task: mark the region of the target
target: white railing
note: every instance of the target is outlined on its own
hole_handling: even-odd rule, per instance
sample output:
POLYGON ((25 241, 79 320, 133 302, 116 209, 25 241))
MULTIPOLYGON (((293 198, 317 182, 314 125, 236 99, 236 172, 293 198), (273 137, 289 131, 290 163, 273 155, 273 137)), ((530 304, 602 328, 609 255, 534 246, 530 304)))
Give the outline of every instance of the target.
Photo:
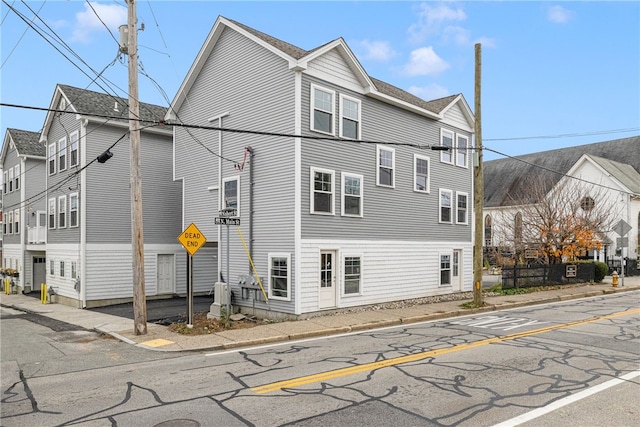
POLYGON ((39 226, 37 227, 28 227, 28 244, 41 243, 46 243, 46 226, 39 226))

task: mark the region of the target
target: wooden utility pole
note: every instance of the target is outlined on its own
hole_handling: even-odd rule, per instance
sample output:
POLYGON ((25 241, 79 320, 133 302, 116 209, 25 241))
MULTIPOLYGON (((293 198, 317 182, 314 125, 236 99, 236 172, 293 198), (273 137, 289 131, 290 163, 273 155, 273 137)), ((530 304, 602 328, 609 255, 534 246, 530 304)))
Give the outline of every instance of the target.
POLYGON ((144 248, 141 175, 140 166, 140 136, 138 78, 137 64, 138 60, 137 37, 137 17, 135 0, 127 0, 128 6, 128 44, 129 104, 130 154, 131 221, 132 233, 132 251, 133 293, 134 329, 136 335, 147 335, 147 320, 144 269, 144 248))
POLYGON ((474 305, 479 306, 483 305, 482 294, 483 249, 483 217, 484 185, 482 164, 483 160, 481 121, 481 43, 475 44, 475 98, 474 102, 475 120, 475 150, 477 163, 474 168, 474 210, 475 214, 474 219, 474 255, 473 259, 474 279, 474 305))

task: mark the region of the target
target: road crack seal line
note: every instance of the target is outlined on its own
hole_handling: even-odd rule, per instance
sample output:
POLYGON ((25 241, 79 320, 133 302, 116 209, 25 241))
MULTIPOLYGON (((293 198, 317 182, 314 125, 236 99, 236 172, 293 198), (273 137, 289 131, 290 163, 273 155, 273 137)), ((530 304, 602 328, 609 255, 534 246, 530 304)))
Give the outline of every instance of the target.
POLYGON ((264 394, 287 388, 291 388, 359 373, 376 370, 383 368, 440 356, 451 353, 472 349, 490 344, 494 344, 567 328, 640 313, 640 308, 634 309, 602 316, 598 316, 583 320, 549 326, 508 335, 490 338, 470 343, 413 354, 398 357, 320 373, 281 381, 251 388, 256 394, 264 394))

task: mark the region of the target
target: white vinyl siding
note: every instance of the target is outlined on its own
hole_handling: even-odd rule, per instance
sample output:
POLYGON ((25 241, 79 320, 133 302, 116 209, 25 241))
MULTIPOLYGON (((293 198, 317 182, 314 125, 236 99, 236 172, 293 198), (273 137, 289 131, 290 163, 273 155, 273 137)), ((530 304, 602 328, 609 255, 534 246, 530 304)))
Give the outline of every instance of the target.
POLYGON ((334 213, 335 197, 335 172, 332 170, 319 169, 310 167, 311 174, 310 178, 311 184, 310 212, 316 214, 326 214, 333 215, 334 213))
POLYGON ((335 105, 334 100, 335 96, 335 92, 331 90, 322 88, 315 85, 311 85, 311 104, 312 108, 310 108, 311 114, 311 130, 314 131, 334 135, 334 123, 335 105))
POLYGON ((439 222, 444 223, 452 223, 452 217, 453 211, 452 202, 453 194, 451 190, 441 189, 439 197, 439 222))
POLYGON ((441 136, 440 138, 441 142, 441 146, 448 147, 448 150, 441 151, 441 156, 440 160, 444 163, 453 164, 454 153, 453 150, 454 146, 453 145, 454 133, 445 129, 441 129, 441 136))
POLYGON ((378 145, 376 148, 377 152, 377 167, 376 174, 377 180, 376 182, 378 186, 395 187, 395 150, 393 149, 378 145))
POLYGON ((457 192, 456 195, 457 202, 456 205, 456 223, 461 224, 468 224, 468 193, 457 192))
POLYGON ((363 217, 363 177, 359 175, 347 173, 342 173, 341 177, 342 183, 341 187, 342 189, 342 195, 341 212, 342 216, 346 216, 363 217))
POLYGON ((283 254, 276 253, 272 254, 268 254, 269 274, 268 279, 269 298, 272 299, 290 301, 291 299, 291 292, 290 288, 291 284, 290 275, 290 254, 283 254))
POLYGON ((416 154, 414 154, 414 191, 419 192, 430 193, 430 158, 416 154))
POLYGON ((344 138, 356 139, 360 139, 361 131, 361 102, 357 99, 348 97, 340 93, 340 136, 344 138))

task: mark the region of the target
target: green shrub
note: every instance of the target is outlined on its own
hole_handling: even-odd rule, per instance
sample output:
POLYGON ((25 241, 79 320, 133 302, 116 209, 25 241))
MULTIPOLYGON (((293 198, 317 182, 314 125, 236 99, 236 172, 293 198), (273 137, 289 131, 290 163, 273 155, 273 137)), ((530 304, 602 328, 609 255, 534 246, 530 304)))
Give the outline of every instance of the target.
POLYGON ((603 262, 598 261, 594 261, 595 270, 595 274, 594 281, 600 283, 598 282, 602 282, 605 277, 605 276, 609 274, 609 269, 607 264, 603 262))

